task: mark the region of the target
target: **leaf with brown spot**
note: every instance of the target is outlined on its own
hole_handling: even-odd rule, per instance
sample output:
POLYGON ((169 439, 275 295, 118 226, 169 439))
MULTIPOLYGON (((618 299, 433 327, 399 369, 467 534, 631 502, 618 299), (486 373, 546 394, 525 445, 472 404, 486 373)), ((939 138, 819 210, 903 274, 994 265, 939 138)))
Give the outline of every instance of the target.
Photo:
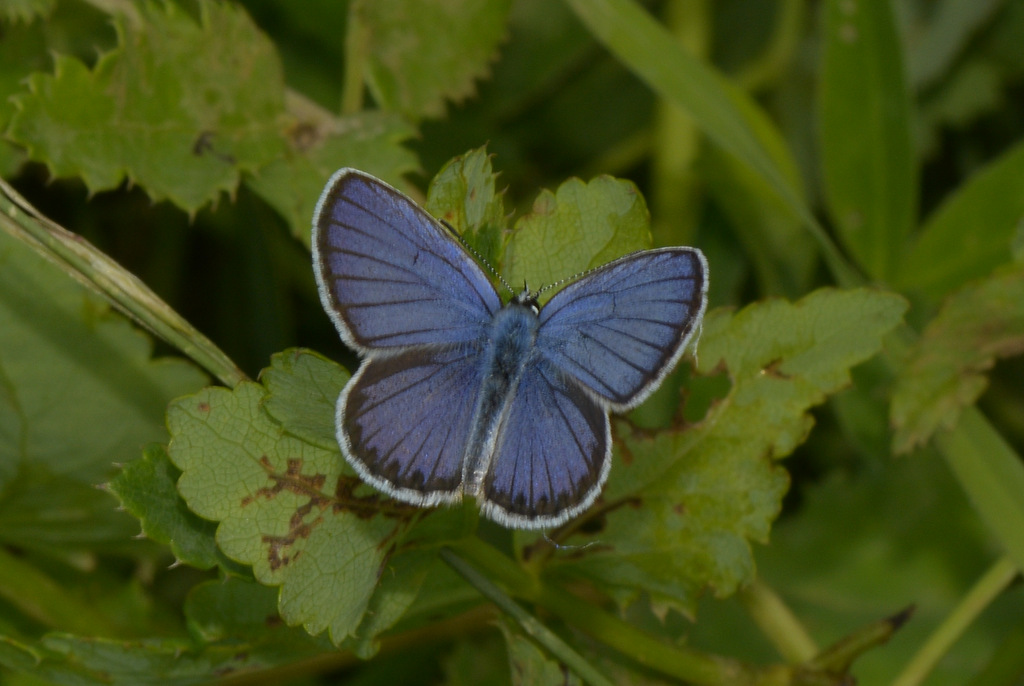
POLYGON ((168 453, 182 472, 177 488, 192 510, 201 516, 218 522, 216 540, 225 555, 251 566, 258 582, 281 587, 278 608, 288 625, 302 624, 313 635, 327 629, 336 645, 355 635, 378 585, 378 577, 391 548, 383 543, 400 538, 410 520, 404 512, 369 515, 363 491, 377 498, 367 486, 339 492, 351 502, 341 500, 336 485, 351 474, 336 445, 332 450, 309 443, 289 434, 262 409, 268 394, 263 386, 248 381, 231 390, 212 387, 173 403, 167 414, 172 438, 168 453))

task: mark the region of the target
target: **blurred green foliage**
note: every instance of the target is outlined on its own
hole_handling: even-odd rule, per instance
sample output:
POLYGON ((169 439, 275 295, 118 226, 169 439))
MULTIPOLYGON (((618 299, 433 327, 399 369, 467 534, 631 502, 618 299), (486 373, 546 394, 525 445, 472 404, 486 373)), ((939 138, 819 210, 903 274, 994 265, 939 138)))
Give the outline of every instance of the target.
POLYGON ((851 674, 866 684, 1020 684, 1024 678, 1024 600, 1017 580, 1024 560, 1024 114, 1024 3, 1014 0, 778 0, 303 0, 0 0, 0 204, 0 683, 564 683, 839 684, 851 674), (426 513, 390 500, 357 480, 334 443, 333 402, 356 365, 319 305, 308 252, 310 219, 324 182, 342 166, 361 168, 415 196, 510 281, 540 287, 652 243, 698 245, 710 261, 710 307, 699 346, 645 405, 615 422, 616 458, 603 498, 578 520, 547 534, 502 531, 467 506, 426 513), (454 555, 483 574, 462 576, 444 560, 454 555), (98 248, 47 225, 26 203, 98 248), (201 330, 227 356, 206 356, 201 330))

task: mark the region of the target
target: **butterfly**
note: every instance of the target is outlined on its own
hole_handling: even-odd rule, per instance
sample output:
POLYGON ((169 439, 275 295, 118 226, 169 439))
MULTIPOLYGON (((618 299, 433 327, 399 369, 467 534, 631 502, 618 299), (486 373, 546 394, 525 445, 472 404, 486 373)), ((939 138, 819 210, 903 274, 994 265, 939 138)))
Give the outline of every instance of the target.
POLYGON ((525 289, 503 302, 483 269, 447 227, 393 187, 359 170, 344 168, 331 177, 316 206, 312 230, 313 265, 321 301, 344 342, 361 356, 361 364, 336 401, 336 432, 341 451, 362 479, 393 498, 424 507, 457 502, 472 495, 485 516, 509 528, 538 529, 559 526, 595 502, 610 471, 612 448, 609 413, 630 410, 650 395, 676 363, 702 320, 706 304, 708 263, 698 248, 674 247, 635 252, 582 274, 540 307, 537 294, 525 289))

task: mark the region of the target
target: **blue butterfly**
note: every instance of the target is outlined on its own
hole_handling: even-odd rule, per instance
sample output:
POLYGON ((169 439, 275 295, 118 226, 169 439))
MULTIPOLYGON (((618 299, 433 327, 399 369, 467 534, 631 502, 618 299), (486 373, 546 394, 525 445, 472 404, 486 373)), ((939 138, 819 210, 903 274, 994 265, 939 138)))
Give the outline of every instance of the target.
POLYGON ((633 253, 584 274, 539 307, 536 293, 524 290, 504 304, 485 273, 450 231, 404 195, 378 179, 354 169, 341 169, 331 178, 317 204, 312 227, 313 264, 321 300, 345 343, 361 355, 361 366, 337 399, 337 439, 347 460, 365 481, 397 499, 423 507, 459 502, 463 496, 474 496, 484 515, 509 528, 537 529, 558 526, 591 506, 609 473, 612 450, 609 413, 632 409, 650 394, 677 362, 702 319, 706 303, 708 264, 696 248, 672 247, 633 253))

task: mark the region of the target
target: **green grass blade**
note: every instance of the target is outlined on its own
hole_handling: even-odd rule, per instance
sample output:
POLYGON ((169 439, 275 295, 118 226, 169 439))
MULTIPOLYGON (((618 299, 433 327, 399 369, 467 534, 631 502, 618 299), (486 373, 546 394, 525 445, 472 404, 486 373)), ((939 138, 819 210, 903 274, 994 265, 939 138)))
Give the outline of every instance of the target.
POLYGON ((837 281, 844 286, 860 285, 864 281, 841 255, 816 219, 799 191, 795 165, 779 132, 753 100, 712 69, 688 53, 670 33, 632 0, 565 0, 596 38, 661 97, 685 110, 708 137, 759 175, 806 226, 818 244, 837 281))
POLYGON ((902 67, 903 55, 889 2, 850 3, 834 0, 825 7, 824 56, 820 96, 821 149, 825 191, 833 221, 843 244, 866 272, 879 281, 893 278, 914 222, 917 199, 917 173, 911 132, 909 95, 902 67))
POLYGON ((976 407, 965 410, 957 426, 949 432, 937 435, 935 439, 937 446, 965 490, 976 509, 1018 567, 1024 569, 1024 463, 976 407))

